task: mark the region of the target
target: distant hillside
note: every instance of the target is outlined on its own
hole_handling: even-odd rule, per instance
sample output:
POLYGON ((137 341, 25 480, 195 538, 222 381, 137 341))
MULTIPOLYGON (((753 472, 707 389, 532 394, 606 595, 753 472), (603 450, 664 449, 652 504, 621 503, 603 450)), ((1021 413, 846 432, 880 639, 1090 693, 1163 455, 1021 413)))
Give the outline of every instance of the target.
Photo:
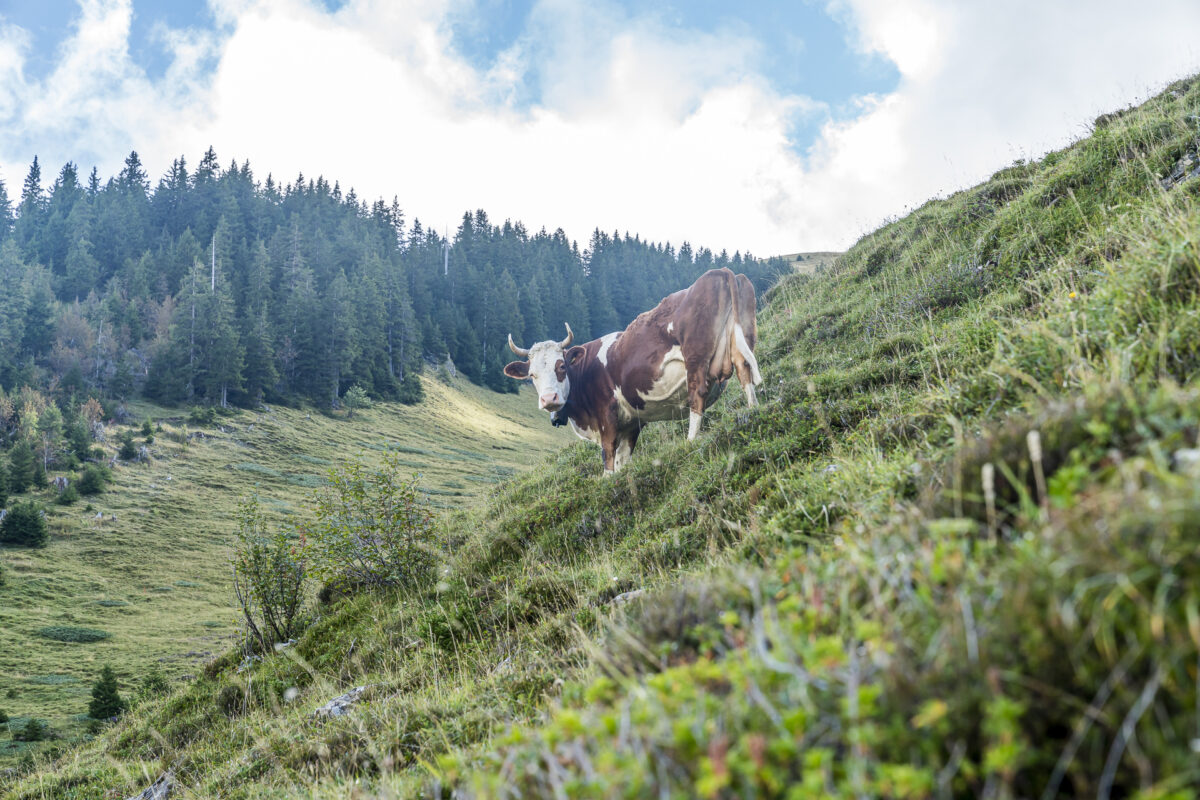
MULTIPOLYGON (((499 396, 459 379, 448 383, 424 378, 425 402, 413 407, 390 403, 358 411, 352 419, 282 407, 217 416, 209 423, 198 423, 177 411, 149 405, 133 406, 134 420, 155 420, 155 430, 145 463, 119 463, 107 492, 64 506, 53 504, 54 488, 27 493, 47 502, 50 542, 42 549, 0 547, 0 709, 11 718, 8 726, 0 725, 0 775, 28 752, 41 754, 85 733, 87 702, 101 665, 113 665, 123 684, 132 687, 154 666, 170 681, 195 677, 206 662, 229 648, 238 625, 230 584, 230 557, 236 505, 254 493, 271 519, 307 519, 314 489, 324 484, 328 470, 357 455, 374 462, 382 452, 396 453, 439 510, 474 505, 497 485, 575 437, 548 425, 529 392, 499 396), (31 717, 44 720, 60 742, 21 743, 6 735, 31 717), (62 642, 53 637, 55 628, 83 629, 107 637, 95 643, 62 642)), ((107 454, 114 455, 121 426, 109 425, 107 454)))
POLYGON ((803 273, 813 273, 820 269, 831 267, 841 253, 829 251, 820 252, 805 252, 782 255, 775 257, 784 261, 793 271, 803 273))
POLYGON ((449 554, 435 581, 406 593, 360 592, 333 604, 296 644, 251 665, 229 651, 168 697, 147 701, 96 738, 11 782, 10 798, 128 796, 165 774, 189 796, 244 798, 459 797, 1088 797, 1195 798, 1200 605, 1200 79, 1191 77, 1144 104, 1097 119, 1091 135, 1034 163, 1016 162, 978 186, 933 202, 866 236, 827 269, 789 276, 766 295, 760 318, 761 409, 747 410, 737 392, 726 392, 695 443, 678 423, 649 426, 628 469, 604 480, 596 450, 579 442, 498 488, 482 507, 447 517, 437 534, 449 554), (321 718, 314 710, 355 687, 364 687, 344 716, 321 718))

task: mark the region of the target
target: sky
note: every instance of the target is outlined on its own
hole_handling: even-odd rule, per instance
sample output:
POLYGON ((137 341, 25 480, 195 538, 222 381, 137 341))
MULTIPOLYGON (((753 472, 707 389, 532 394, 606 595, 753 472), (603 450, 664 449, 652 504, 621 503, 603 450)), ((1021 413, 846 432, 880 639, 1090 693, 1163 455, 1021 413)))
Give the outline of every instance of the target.
POLYGON ((0 177, 15 198, 35 154, 48 184, 66 161, 108 177, 136 149, 155 182, 180 155, 194 167, 210 145, 223 163, 249 161, 258 180, 324 176, 366 199, 397 197, 409 219, 452 232, 466 210, 485 209, 493 221, 520 220, 531 230, 561 228, 584 246, 594 228, 759 255, 846 248, 863 234, 929 199, 972 185, 1019 158, 1034 158, 1086 135, 1096 115, 1145 99, 1175 79, 1200 71, 1200 40, 1183 32, 1200 29, 1200 4, 1194 0, 663 0, 0 0, 0 177))

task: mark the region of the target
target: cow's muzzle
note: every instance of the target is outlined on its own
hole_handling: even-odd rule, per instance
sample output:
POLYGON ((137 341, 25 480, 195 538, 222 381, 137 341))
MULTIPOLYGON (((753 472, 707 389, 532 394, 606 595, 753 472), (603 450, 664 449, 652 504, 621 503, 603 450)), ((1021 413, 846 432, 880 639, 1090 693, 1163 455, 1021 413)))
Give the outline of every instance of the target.
POLYGON ((559 393, 555 392, 553 393, 544 394, 539 397, 539 407, 550 412, 555 412, 559 410, 563 407, 564 403, 561 399, 559 393))

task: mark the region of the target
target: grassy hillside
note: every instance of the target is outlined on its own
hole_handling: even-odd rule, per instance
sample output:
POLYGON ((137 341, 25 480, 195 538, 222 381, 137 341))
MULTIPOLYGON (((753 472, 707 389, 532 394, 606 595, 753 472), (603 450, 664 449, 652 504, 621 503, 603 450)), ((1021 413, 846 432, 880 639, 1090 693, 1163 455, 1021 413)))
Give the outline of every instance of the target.
POLYGON ((1200 81, 1191 78, 1136 109, 1098 119, 1093 135, 1038 162, 1014 164, 977 187, 934 202, 864 238, 829 269, 789 278, 766 297, 760 319, 761 408, 750 412, 728 391, 694 444, 673 424, 649 428, 629 469, 603 480, 596 451, 577 444, 501 487, 484 507, 449 516, 439 530, 450 556, 436 586, 409 594, 360 594, 334 605, 296 646, 240 670, 236 656, 219 657, 173 696, 145 704, 97 739, 12 784, 13 798, 124 796, 171 768, 184 797, 867 797, 1196 796, 1200 588, 1200 175, 1200 81), (366 685, 364 699, 345 718, 317 720, 312 709, 355 685, 366 685))
MULTIPOLYGON (((242 411, 203 426, 191 425, 176 411, 145 405, 131 407, 135 420, 154 419, 160 424, 148 463, 117 466, 108 492, 67 506, 48 505, 52 538, 45 549, 3 548, 0 557, 7 578, 0 588, 0 709, 10 716, 10 726, 0 726, 0 766, 13 766, 26 751, 41 752, 54 745, 14 742, 6 733, 30 717, 46 720, 57 735, 69 739, 83 732, 90 693, 102 663, 112 664, 129 685, 155 663, 170 680, 196 674, 205 663, 228 648, 237 624, 230 587, 229 548, 236 502, 257 491, 268 514, 276 518, 305 513, 313 490, 331 466, 359 453, 368 459, 386 448, 397 452, 427 491, 432 505, 447 509, 475 503, 498 483, 573 437, 547 426, 528 395, 497 395, 462 381, 425 380, 426 402, 416 406, 381 404, 348 418, 276 407, 267 412, 242 411), (89 643, 55 641, 53 628, 83 628, 109 637, 89 643)), ((108 452, 115 452, 117 428, 110 428, 108 452)))

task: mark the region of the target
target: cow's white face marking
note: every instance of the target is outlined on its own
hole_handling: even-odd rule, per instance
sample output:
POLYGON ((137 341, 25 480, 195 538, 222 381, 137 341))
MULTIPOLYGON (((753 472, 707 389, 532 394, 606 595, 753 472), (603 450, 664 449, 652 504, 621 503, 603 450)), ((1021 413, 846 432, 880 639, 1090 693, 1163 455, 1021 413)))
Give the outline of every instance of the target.
POLYGON ((607 356, 610 348, 620 335, 620 332, 613 332, 600 338, 601 344, 597 357, 603 366, 607 366, 607 356))
POLYGON ((563 359, 563 350, 559 343, 554 341, 546 341, 535 344, 529 348, 528 365, 528 377, 532 382, 539 399, 539 408, 552 412, 561 409, 567 402, 571 384, 566 374, 563 359))
POLYGON ((668 323, 668 324, 666 329, 668 334, 673 333, 673 330, 674 326, 673 322, 668 323))

